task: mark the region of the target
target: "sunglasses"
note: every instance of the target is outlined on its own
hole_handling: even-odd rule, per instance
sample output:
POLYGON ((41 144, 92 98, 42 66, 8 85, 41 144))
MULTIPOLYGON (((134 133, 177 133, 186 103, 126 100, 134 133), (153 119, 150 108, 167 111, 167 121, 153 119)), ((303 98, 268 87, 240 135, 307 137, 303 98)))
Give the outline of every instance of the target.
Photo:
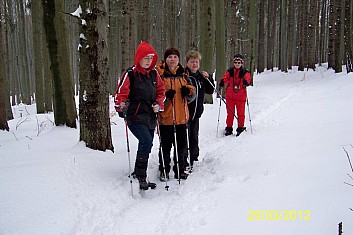
POLYGON ((234 61, 234 64, 242 64, 244 62, 240 61, 234 61))

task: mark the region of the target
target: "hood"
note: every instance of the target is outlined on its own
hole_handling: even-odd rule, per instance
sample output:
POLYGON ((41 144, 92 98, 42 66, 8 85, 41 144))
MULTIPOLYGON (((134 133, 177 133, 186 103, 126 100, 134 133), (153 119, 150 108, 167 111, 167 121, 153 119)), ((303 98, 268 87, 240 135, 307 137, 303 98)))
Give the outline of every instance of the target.
POLYGON ((152 62, 149 68, 147 69, 149 70, 153 69, 155 67, 158 57, 154 49, 149 43, 145 42, 141 42, 138 46, 135 53, 134 62, 136 66, 137 69, 142 72, 146 70, 139 65, 139 61, 146 56, 150 54, 154 54, 152 62))

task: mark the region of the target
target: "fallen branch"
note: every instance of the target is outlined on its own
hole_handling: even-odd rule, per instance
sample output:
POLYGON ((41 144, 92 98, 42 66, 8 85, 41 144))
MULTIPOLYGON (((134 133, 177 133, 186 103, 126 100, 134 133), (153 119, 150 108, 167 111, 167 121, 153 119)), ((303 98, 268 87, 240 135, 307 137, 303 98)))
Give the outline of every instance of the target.
MULTIPOLYGON (((350 166, 353 173, 353 169, 352 165, 349 154, 348 153, 344 147, 343 148, 343 149, 345 152, 349 161, 350 166)), ((351 146, 352 146, 352 145, 351 144, 351 146)))

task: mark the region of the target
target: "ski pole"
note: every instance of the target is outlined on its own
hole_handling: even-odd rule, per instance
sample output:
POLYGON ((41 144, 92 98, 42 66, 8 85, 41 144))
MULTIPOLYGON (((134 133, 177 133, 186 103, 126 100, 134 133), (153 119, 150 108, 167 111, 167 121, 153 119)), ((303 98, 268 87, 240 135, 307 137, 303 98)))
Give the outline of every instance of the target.
POLYGON ((129 175, 131 190, 131 194, 133 198, 133 191, 132 182, 131 169, 130 150, 129 143, 128 130, 128 126, 126 118, 126 111, 124 111, 123 116, 124 114, 125 128, 126 135, 127 151, 128 157, 129 171, 129 175))
MULTIPOLYGON (((219 126, 220 114, 221 106, 222 102, 221 101, 221 97, 220 99, 219 110, 218 115, 217 128, 216 137, 218 137, 219 126)), ((224 88, 221 88, 221 92, 222 94, 222 89, 224 88)))
POLYGON ((172 108, 173 127, 174 135, 174 139, 175 145, 174 145, 176 156, 177 167, 178 179, 180 185, 180 171, 179 164, 178 149, 177 145, 176 130, 176 124, 175 113, 173 100, 171 100, 172 108))
MULTIPOLYGON (((160 129, 158 119, 158 114, 156 114, 156 124, 157 134, 159 138, 159 150, 161 154, 163 169, 165 177, 167 176, 166 174, 165 163, 162 148, 162 142, 160 133, 160 129)), ((165 181, 166 185, 165 188, 168 192, 169 187, 167 181, 167 177, 165 181)))
POLYGON ((250 123, 251 133, 252 135, 253 133, 251 121, 250 111, 248 98, 246 99, 248 110, 248 114, 250 123))
POLYGON ((222 95, 220 94, 212 83, 207 77, 206 79, 211 85, 221 99, 229 110, 237 120, 238 122, 238 118, 233 111, 226 102, 222 95))
POLYGON ((188 155, 187 157, 189 161, 190 167, 189 166, 190 172, 192 171, 191 158, 190 148, 189 139, 189 121, 187 119, 187 113, 186 104, 187 106, 186 98, 182 98, 184 99, 184 106, 185 120, 187 121, 186 126, 186 131, 187 147, 187 155, 188 155))

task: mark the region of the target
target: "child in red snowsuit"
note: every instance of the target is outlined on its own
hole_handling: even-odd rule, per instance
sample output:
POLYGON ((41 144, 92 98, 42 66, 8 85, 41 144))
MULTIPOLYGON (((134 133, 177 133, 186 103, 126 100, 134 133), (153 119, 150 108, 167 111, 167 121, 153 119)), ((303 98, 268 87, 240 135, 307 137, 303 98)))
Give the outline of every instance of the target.
POLYGON ((225 86, 225 95, 227 106, 227 113, 225 133, 226 136, 233 134, 233 123, 235 115, 235 106, 237 111, 237 116, 238 125, 236 131, 237 132, 236 136, 239 136, 247 128, 244 127, 245 117, 245 106, 247 95, 246 87, 250 84, 251 80, 250 74, 243 65, 244 62, 242 54, 235 54, 233 60, 234 66, 228 69, 222 77, 219 84, 220 88, 225 86))

